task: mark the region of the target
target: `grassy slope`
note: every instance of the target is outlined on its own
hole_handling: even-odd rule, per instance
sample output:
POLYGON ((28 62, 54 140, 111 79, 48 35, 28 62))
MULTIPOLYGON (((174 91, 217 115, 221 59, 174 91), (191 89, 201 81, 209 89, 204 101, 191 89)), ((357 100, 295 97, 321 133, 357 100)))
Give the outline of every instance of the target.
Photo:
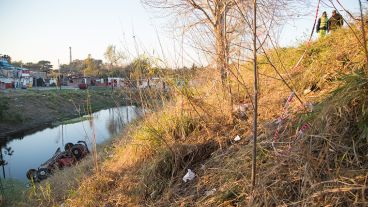
MULTIPOLYGON (((149 114, 145 119, 131 126, 126 135, 112 145, 111 155, 101 163, 101 171, 84 176, 78 180, 79 187, 60 197, 44 199, 38 197, 38 201, 44 205, 53 205, 64 202, 70 206, 135 206, 139 205, 168 206, 264 206, 283 205, 308 206, 337 205, 346 206, 367 204, 366 173, 368 169, 367 144, 368 125, 367 104, 367 77, 362 71, 364 55, 355 38, 349 30, 341 30, 323 39, 313 42, 300 66, 296 68, 292 67, 299 59, 306 46, 278 49, 278 56, 275 51, 268 51, 271 60, 294 87, 305 103, 313 104, 313 112, 305 110, 296 99, 291 103, 290 116, 282 126, 280 140, 284 143, 278 143, 274 149, 271 144, 276 127, 275 120, 281 115, 283 105, 290 92, 281 81, 269 77, 277 77, 265 58, 260 57, 260 71, 268 76, 261 75, 260 88, 260 135, 258 139, 258 149, 257 164, 258 169, 257 188, 252 192, 250 177, 251 173, 251 119, 231 122, 227 99, 222 94, 219 80, 214 80, 213 72, 205 71, 197 75, 196 81, 201 87, 183 88, 177 93, 176 100, 166 104, 163 110, 149 114), (189 167, 198 175, 193 181, 185 183, 181 180, 189 167), (303 136, 296 136, 296 132, 304 122, 311 125, 303 136), (319 91, 303 94, 303 91, 312 85, 318 86, 319 91), (238 142, 232 141, 237 134, 243 139, 238 142), (282 71, 283 65, 289 72, 282 71), (282 64, 276 57, 281 56, 282 64)), ((233 79, 232 84, 235 101, 244 100, 251 103, 243 86, 233 79)), ((247 66, 239 70, 243 77, 237 77, 251 87, 251 72, 247 66)))

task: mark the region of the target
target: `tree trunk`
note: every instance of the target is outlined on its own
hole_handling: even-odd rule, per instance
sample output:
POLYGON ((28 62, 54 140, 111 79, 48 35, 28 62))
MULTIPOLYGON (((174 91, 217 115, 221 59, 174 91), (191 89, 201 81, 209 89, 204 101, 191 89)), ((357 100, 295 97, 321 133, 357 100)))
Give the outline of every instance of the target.
POLYGON ((224 21, 224 17, 223 6, 222 2, 219 2, 218 6, 219 8, 215 10, 218 11, 216 24, 214 28, 215 37, 216 45, 216 68, 219 72, 220 70, 222 84, 225 89, 226 87, 227 74, 226 67, 226 63, 225 42, 224 21))
POLYGON ((254 76, 254 107, 253 128, 253 138, 252 159, 252 171, 251 175, 252 187, 254 189, 256 185, 256 162, 257 150, 256 146, 257 142, 257 128, 258 124, 257 120, 258 116, 258 81, 257 60, 257 0, 253 0, 253 52, 253 56, 254 76))
POLYGON ((217 11, 216 18, 216 23, 214 27, 215 38, 216 44, 216 67, 217 71, 220 71, 223 90, 224 95, 224 99, 229 99, 229 111, 231 122, 233 122, 232 110, 233 108, 233 101, 232 97, 231 86, 228 79, 228 63, 229 59, 228 55, 229 53, 229 49, 228 45, 229 45, 226 34, 227 33, 226 22, 226 14, 227 10, 226 5, 226 1, 219 0, 218 3, 216 11, 217 11))

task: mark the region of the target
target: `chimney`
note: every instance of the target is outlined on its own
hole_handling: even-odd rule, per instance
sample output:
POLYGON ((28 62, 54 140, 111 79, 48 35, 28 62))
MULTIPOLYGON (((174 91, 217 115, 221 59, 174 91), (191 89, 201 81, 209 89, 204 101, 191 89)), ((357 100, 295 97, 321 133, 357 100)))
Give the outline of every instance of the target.
POLYGON ((72 49, 73 48, 69 47, 70 55, 70 65, 72 62, 72 49))

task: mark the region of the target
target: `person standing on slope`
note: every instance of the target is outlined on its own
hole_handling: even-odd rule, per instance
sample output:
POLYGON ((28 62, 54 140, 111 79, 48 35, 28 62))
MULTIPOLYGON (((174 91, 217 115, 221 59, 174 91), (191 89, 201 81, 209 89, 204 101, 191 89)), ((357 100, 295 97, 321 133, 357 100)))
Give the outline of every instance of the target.
POLYGON ((332 15, 329 20, 328 22, 329 24, 329 29, 330 31, 334 31, 339 28, 343 26, 344 21, 342 15, 340 15, 340 14, 335 11, 337 10, 333 10, 332 15))
POLYGON ((322 14, 322 15, 318 20, 317 26, 316 29, 317 33, 319 33, 319 36, 322 37, 326 36, 326 34, 327 34, 329 30, 328 25, 329 27, 329 21, 327 15, 328 14, 324 11, 322 14))

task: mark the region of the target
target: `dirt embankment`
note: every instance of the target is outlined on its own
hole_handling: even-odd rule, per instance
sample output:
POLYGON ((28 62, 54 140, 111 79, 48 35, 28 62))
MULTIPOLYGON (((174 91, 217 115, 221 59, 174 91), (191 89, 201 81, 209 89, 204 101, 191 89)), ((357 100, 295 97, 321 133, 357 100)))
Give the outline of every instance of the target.
POLYGON ((37 90, 12 90, 0 91, 0 137, 1 141, 12 136, 13 135, 39 129, 52 124, 53 123, 76 117, 85 114, 89 111, 93 112, 101 109, 106 108, 129 104, 132 104, 128 95, 118 91, 112 92, 108 89, 75 90, 74 89, 64 90, 57 90, 56 89, 43 91, 37 90))

